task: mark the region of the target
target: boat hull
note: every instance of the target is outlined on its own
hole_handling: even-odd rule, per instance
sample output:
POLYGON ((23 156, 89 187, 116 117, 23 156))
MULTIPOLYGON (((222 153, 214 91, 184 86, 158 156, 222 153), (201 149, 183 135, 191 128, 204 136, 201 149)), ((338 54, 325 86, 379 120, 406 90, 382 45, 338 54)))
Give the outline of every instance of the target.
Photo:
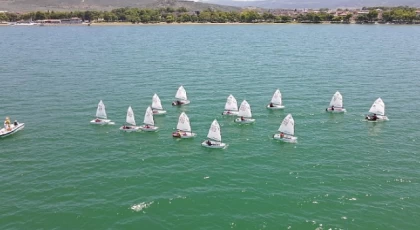
POLYGON ((17 126, 11 125, 12 127, 10 131, 9 129, 9 131, 4 128, 0 129, 0 137, 6 137, 14 134, 23 129, 24 129, 24 125, 26 124, 23 123, 19 123, 17 126))
POLYGON ((172 135, 174 138, 179 138, 184 139, 193 138, 197 135, 194 133, 186 132, 182 132, 182 131, 180 132, 173 132, 172 135))
POLYGON ((153 115, 163 115, 167 113, 167 111, 163 110, 161 110, 153 109, 153 115))
POLYGON ((266 107, 267 109, 276 110, 283 109, 286 107, 282 105, 273 105, 271 108, 270 105, 267 105, 266 107))
POLYGON ((288 135, 284 135, 282 136, 279 134, 275 134, 273 137, 274 139, 282 141, 288 143, 296 143, 297 141, 297 137, 288 135))
POLYGON ((178 105, 177 101, 173 101, 172 104, 174 106, 180 106, 190 104, 190 101, 188 100, 182 100, 178 101, 180 102, 178 105))
POLYGON ((156 126, 151 126, 147 127, 143 125, 144 126, 140 126, 140 129, 143 131, 150 132, 154 132, 158 130, 158 127, 156 126))
POLYGON ((95 119, 89 122, 92 124, 99 125, 111 125, 116 124, 110 120, 106 119, 95 119))
POLYGON ((200 144, 204 147, 218 149, 222 149, 226 147, 227 145, 224 143, 219 142, 215 142, 211 141, 211 145, 209 145, 207 140, 205 141, 204 141, 200 144))
POLYGON ((224 115, 237 116, 238 115, 238 111, 225 111, 221 114, 224 115))
POLYGON ((140 127, 138 126, 122 126, 118 129, 125 132, 136 132, 140 130, 140 127))
POLYGON ((255 119, 249 118, 245 118, 245 120, 241 120, 241 118, 236 118, 235 121, 236 123, 245 124, 250 124, 255 122, 255 119))
POLYGON ((345 108, 334 108, 334 110, 331 109, 331 107, 327 108, 326 107, 326 111, 332 113, 343 113, 347 112, 345 108))
POLYGON ((368 114, 365 118, 367 121, 372 122, 378 122, 387 121, 389 120, 387 116, 381 115, 377 115, 377 119, 373 119, 373 117, 369 115, 368 114))

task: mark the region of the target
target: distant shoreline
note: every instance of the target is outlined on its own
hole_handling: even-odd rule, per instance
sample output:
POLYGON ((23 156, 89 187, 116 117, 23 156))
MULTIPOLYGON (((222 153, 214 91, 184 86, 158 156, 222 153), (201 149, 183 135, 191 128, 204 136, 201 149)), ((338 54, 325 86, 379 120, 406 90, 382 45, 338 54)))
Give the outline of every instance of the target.
MULTIPOLYGON (((291 25, 304 24, 335 25, 400 25, 398 26, 405 25, 420 25, 415 23, 409 24, 405 24, 389 23, 391 24, 381 23, 376 24, 374 23, 347 23, 325 22, 314 23, 290 22, 278 23, 270 22, 248 23, 244 23, 240 22, 234 23, 230 22, 224 23, 209 23, 211 22, 203 23, 196 22, 170 23, 163 22, 157 23, 142 23, 120 22, 100 22, 98 23, 94 23, 88 24, 84 23, 76 24, 43 24, 42 26, 173 26, 192 25, 291 25)), ((10 26, 12 25, 6 24, 0 24, 0 26, 10 26)), ((29 26, 28 27, 39 26, 42 24, 37 25, 29 26)), ((18 26, 19 27, 27 27, 27 26, 18 26)))

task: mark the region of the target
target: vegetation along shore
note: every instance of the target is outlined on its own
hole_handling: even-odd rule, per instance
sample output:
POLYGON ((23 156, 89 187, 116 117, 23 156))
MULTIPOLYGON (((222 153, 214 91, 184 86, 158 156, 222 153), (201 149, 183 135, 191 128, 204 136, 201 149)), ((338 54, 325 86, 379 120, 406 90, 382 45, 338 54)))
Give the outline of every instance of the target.
POLYGON ((255 8, 247 8, 240 11, 222 11, 209 8, 202 11, 190 11, 183 7, 175 8, 169 7, 154 9, 128 8, 120 8, 109 11, 97 11, 93 10, 81 11, 54 11, 18 12, 0 12, 0 21, 4 24, 12 22, 24 22, 33 21, 45 24, 58 24, 65 23, 76 24, 84 22, 107 23, 119 24, 118 23, 130 24, 161 23, 292 23, 363 23, 371 24, 376 23, 399 24, 420 24, 420 10, 415 8, 402 6, 400 7, 365 7, 361 9, 341 9, 331 10, 326 8, 322 8, 317 10, 305 9, 276 9, 270 10, 255 8))

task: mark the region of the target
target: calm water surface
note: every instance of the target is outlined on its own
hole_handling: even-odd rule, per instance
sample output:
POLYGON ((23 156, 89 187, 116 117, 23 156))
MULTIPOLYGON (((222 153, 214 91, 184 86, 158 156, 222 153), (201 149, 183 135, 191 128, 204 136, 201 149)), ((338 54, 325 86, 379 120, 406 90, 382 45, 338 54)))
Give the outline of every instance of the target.
POLYGON ((187 25, 182 26, 58 27, 0 27, 0 64, 1 96, 0 118, 7 116, 26 123, 25 130, 13 136, 0 140, 0 229, 9 229, 291 229, 417 229, 420 224, 419 146, 420 26, 311 25, 259 25, 213 26, 187 25), (124 122, 127 108, 131 104, 140 124, 154 92, 159 94, 168 115, 154 118, 161 131, 154 133, 122 133, 117 129, 124 122), (226 97, 232 93, 240 103, 244 98, 250 103, 256 123, 242 126, 235 124, 232 117, 221 117, 226 97), (295 118, 298 143, 294 145, 277 142, 270 139, 288 112, 295 118), (226 150, 210 150, 200 146, 211 123, 216 117, 221 125, 223 140, 230 145, 226 150), (171 134, 182 110, 190 116, 192 128, 199 135, 193 140, 173 140, 171 134), (378 96, 384 100, 389 123, 367 123, 362 119, 378 96), (88 123, 94 117, 97 103, 101 98, 106 105, 109 118, 116 122, 115 126, 93 126, 88 123), (324 110, 337 89, 343 94, 347 114, 327 114, 324 110), (170 107, 177 88, 182 83, 186 88, 191 104, 181 108, 170 107), (267 111, 265 107, 277 87, 281 90, 286 108, 282 111, 267 111))

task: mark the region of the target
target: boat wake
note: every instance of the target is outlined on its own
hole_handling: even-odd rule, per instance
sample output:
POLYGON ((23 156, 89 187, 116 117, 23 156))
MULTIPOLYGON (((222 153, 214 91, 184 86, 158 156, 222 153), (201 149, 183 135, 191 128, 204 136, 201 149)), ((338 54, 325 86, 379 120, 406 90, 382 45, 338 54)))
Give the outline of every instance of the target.
POLYGON ((155 201, 152 201, 148 203, 144 202, 142 202, 142 203, 131 206, 131 210, 138 212, 151 206, 154 202, 155 201))

